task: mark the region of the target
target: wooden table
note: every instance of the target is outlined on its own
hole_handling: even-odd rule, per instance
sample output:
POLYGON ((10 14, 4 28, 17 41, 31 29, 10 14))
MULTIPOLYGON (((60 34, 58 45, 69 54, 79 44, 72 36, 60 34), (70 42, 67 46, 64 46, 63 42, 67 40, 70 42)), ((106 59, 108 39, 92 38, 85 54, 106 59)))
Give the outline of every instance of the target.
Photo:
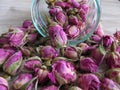
MULTIPOLYGON (((7 31, 10 26, 20 26, 25 19, 31 19, 30 9, 31 7, 31 2, 33 1, 29 0, 0 0, 0 33, 5 32, 7 31)), ((115 30, 120 30, 120 1, 116 0, 101 0, 102 14, 101 19, 103 26, 104 31, 108 34, 113 34, 113 32, 117 31, 115 30)))

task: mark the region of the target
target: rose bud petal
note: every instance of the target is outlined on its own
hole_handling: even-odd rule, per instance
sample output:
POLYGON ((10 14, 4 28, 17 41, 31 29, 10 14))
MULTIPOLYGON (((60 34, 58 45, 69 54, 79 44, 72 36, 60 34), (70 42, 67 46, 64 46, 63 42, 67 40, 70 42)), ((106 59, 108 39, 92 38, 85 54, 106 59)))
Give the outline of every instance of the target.
POLYGON ((120 90, 120 89, 116 84, 115 82, 110 79, 106 78, 103 79, 101 85, 102 83, 101 87, 102 85, 102 90, 120 90))
POLYGON ((110 68, 120 68, 120 56, 119 52, 116 51, 116 46, 114 42, 111 47, 111 50, 107 52, 106 56, 105 57, 106 63, 109 67, 110 68))
POLYGON ((16 75, 21 65, 22 61, 22 55, 21 51, 19 51, 17 52, 10 57, 8 59, 3 65, 3 71, 11 75, 16 75))
POLYGON ((112 68, 114 69, 109 69, 105 74, 107 77, 116 82, 119 84, 120 84, 120 68, 112 68))
POLYGON ((48 86, 41 89, 42 90, 59 90, 58 87, 54 86, 56 85, 50 85, 52 86, 48 86))
POLYGON ((106 47, 110 47, 112 44, 114 40, 114 38, 112 36, 106 35, 104 36, 103 37, 103 46, 106 47))
POLYGON ((100 24, 97 28, 97 29, 94 33, 95 35, 99 35, 101 37, 105 36, 104 35, 104 33, 101 25, 100 24))
POLYGON ((34 70, 36 68, 40 68, 42 64, 41 61, 41 59, 37 56, 33 56, 35 57, 32 57, 26 60, 25 63, 24 67, 28 70, 31 71, 29 70, 34 70))
POLYGON ((49 14, 52 16, 56 16, 56 14, 62 11, 62 8, 58 6, 53 6, 55 7, 51 7, 49 10, 49 14))
POLYGON ((51 40, 51 41, 53 45, 54 46, 58 47, 65 46, 67 43, 67 36, 65 32, 64 32, 62 27, 61 26, 57 24, 57 25, 50 26, 48 30, 51 40))
POLYGON ((92 49, 91 50, 91 54, 90 55, 94 60, 97 65, 99 65, 103 62, 106 52, 103 46, 100 45, 92 49))
POLYGON ((73 86, 68 89, 69 90, 84 90, 76 86, 73 86))
POLYGON ((77 17, 72 15, 68 17, 70 18, 68 19, 70 24, 73 25, 79 25, 79 21, 77 17))
POLYGON ((72 6, 75 8, 79 8, 80 7, 80 3, 79 2, 75 0, 71 0, 72 6))
POLYGON ((76 80, 77 76, 76 75, 75 68, 72 63, 65 61, 61 59, 59 60, 57 60, 57 61, 53 63, 52 68, 52 72, 48 74, 49 79, 54 83, 58 83, 60 85, 66 84, 72 82, 74 82, 76 80))
POLYGON ((60 23, 61 26, 63 26, 66 22, 67 19, 64 13, 63 12, 59 12, 57 13, 55 18, 58 23, 60 23))
POLYGON ((80 76, 78 83, 80 87, 84 90, 100 90, 100 79, 99 81, 98 77, 93 74, 84 74, 80 76))
POLYGON ((13 88, 17 90, 19 89, 20 90, 33 90, 33 83, 31 82, 33 77, 32 74, 24 73, 25 74, 20 74, 13 83, 13 88))
POLYGON ((39 83, 43 84, 42 83, 46 82, 49 78, 48 77, 48 73, 49 73, 46 67, 44 68, 35 68, 34 72, 35 70, 35 75, 36 75, 39 82, 39 83))
POLYGON ((80 33, 80 31, 78 27, 74 25, 72 26, 67 26, 66 31, 65 31, 68 37, 68 39, 74 39, 78 37, 80 33))
POLYGON ((27 57, 33 56, 35 54, 32 54, 36 52, 35 51, 32 47, 28 46, 24 46, 19 48, 21 49, 23 55, 27 57))
POLYGON ((9 88, 7 80, 2 77, 0 77, 0 90, 9 90, 9 88))
POLYGON ((0 68, 2 64, 9 58, 10 54, 7 50, 3 49, 0 49, 0 68))
POLYGON ((38 51, 43 59, 47 60, 52 59, 58 56, 58 53, 56 49, 51 46, 42 46, 44 47, 40 47, 40 49, 38 51))
POLYGON ((33 26, 32 20, 25 20, 23 23, 22 27, 25 28, 27 28, 31 26, 32 24, 33 26))
POLYGON ((60 49, 62 56, 68 57, 66 58, 74 59, 78 58, 78 54, 76 48, 74 47, 69 46, 67 47, 61 48, 61 51, 60 49))
POLYGON ((86 58, 82 58, 80 61, 80 68, 81 70, 94 73, 98 71, 98 67, 96 63, 90 58, 88 57, 84 57, 86 58))
POLYGON ((27 34, 26 36, 25 33, 21 30, 18 28, 13 28, 13 32, 9 32, 11 33, 11 35, 9 39, 10 43, 11 46, 18 47, 23 46, 26 42, 26 38, 27 34))

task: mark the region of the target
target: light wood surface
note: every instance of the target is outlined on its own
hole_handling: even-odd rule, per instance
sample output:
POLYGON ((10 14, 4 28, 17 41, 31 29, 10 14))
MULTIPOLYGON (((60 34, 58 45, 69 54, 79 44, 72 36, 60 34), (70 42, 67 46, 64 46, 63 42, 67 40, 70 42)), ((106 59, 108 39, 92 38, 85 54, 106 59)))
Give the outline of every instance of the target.
MULTIPOLYGON (((10 26, 20 26, 25 19, 31 19, 30 9, 31 7, 31 2, 33 1, 29 0, 0 0, 0 33, 6 32, 10 26)), ((101 19, 105 33, 110 34, 111 34, 117 30, 120 30, 120 1, 116 0, 101 0, 101 4, 102 12, 101 19)))

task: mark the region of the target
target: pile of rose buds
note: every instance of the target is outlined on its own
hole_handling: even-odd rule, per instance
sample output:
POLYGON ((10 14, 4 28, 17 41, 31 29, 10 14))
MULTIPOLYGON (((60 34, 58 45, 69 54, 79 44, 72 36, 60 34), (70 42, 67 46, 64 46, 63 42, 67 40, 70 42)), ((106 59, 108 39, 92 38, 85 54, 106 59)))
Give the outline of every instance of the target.
POLYGON ((65 46, 68 40, 71 40, 75 39, 79 37, 81 33, 83 33, 85 26, 87 14, 88 14, 90 6, 89 8, 89 5, 87 4, 87 0, 77 0, 79 1, 75 0, 47 0, 46 3, 47 1, 49 12, 49 16, 50 14, 49 20, 47 20, 48 22, 48 32, 52 42, 53 46, 57 46, 57 47, 61 46, 65 46), (63 43, 59 43, 60 40, 63 43))
MULTIPOLYGON (((1 35, 0 38, 0 90, 120 90, 120 85, 119 87, 120 81, 120 31, 116 31, 112 36, 110 35, 105 35, 100 25, 99 25, 97 29, 94 33, 91 38, 90 37, 87 41, 77 44, 79 45, 73 46, 66 46, 68 45, 61 47, 57 48, 51 43, 54 43, 54 40, 51 41, 50 38, 42 38, 38 33, 33 24, 31 20, 25 20, 22 26, 16 27, 11 27, 8 32, 1 35)), ((58 43, 62 43, 64 40, 63 38, 63 41, 58 41, 58 43)))

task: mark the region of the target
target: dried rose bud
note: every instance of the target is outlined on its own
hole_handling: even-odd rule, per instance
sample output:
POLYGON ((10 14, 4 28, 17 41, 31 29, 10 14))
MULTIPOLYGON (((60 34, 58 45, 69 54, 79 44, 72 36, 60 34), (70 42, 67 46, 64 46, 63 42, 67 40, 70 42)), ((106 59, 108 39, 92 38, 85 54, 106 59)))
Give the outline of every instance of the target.
POLYGON ((34 72, 35 70, 35 75, 36 75, 39 82, 39 83, 43 83, 47 81, 48 79, 48 74, 49 72, 46 67, 44 68, 35 68, 34 72))
POLYGON ((67 46, 69 47, 65 47, 61 48, 61 52, 62 56, 64 56, 71 59, 75 59, 78 58, 78 53, 76 48, 75 47, 67 46))
POLYGON ((109 69, 105 74, 106 76, 119 84, 120 84, 120 78, 119 80, 120 76, 120 68, 112 68, 114 69, 109 69))
POLYGON ((95 64, 94 60, 88 57, 84 57, 86 58, 82 58, 80 61, 80 68, 81 70, 94 73, 98 71, 98 67, 96 63, 95 64))
POLYGON ((27 28, 31 26, 32 24, 33 26, 32 20, 25 20, 23 23, 22 27, 25 28, 27 28))
POLYGON ((79 25, 79 20, 76 16, 70 15, 72 16, 69 16, 68 20, 70 24, 75 25, 79 25))
POLYGON ((13 83, 13 88, 17 90, 19 89, 20 90, 33 90, 33 83, 31 81, 33 77, 32 74, 24 73, 25 74, 20 74, 13 83))
POLYGON ((63 26, 66 22, 67 18, 63 12, 58 12, 55 17, 55 20, 59 23, 61 23, 59 24, 63 26))
POLYGON ((114 38, 112 36, 106 35, 104 36, 103 37, 103 46, 106 47, 110 47, 112 44, 114 40, 114 38))
POLYGON ((11 75, 16 75, 18 72, 22 62, 22 55, 21 51, 19 51, 17 52, 10 57, 8 59, 3 65, 3 71, 11 75))
POLYGON ((0 90, 9 90, 9 88, 7 80, 2 77, 0 77, 0 90))
POLYGON ((54 4, 57 6, 59 6, 64 9, 67 9, 72 7, 70 3, 66 2, 58 1, 54 4))
POLYGON ((12 46, 18 47, 22 46, 26 43, 26 39, 27 35, 21 30, 18 28, 13 28, 13 31, 12 32, 8 32, 11 34, 9 38, 10 44, 12 46))
POLYGON ((28 46, 24 46, 20 48, 22 52, 23 55, 28 57, 32 56, 35 51, 32 47, 28 46))
POLYGON ((59 60, 57 60, 57 61, 53 63, 52 68, 52 72, 48 74, 49 79, 54 83, 58 83, 60 85, 66 84, 72 82, 74 82, 76 80, 77 76, 76 75, 75 68, 72 63, 65 61, 61 59, 59 60))
POLYGON ((99 43, 100 42, 102 38, 100 36, 93 34, 95 35, 92 35, 90 39, 95 42, 99 43))
POLYGON ((86 53, 90 47, 87 43, 81 43, 76 46, 79 47, 80 47, 82 51, 82 53, 86 53))
POLYGON ((111 47, 111 50, 107 52, 106 56, 105 57, 106 63, 109 67, 110 68, 119 68, 120 66, 120 56, 119 52, 116 51, 116 47, 115 42, 114 42, 111 47))
POLYGON ((62 11, 62 8, 58 6, 53 6, 55 7, 51 7, 49 10, 49 14, 52 16, 56 16, 56 14, 62 11))
POLYGON ((74 39, 78 37, 80 33, 80 31, 78 27, 74 25, 72 26, 67 26, 66 31, 65 31, 68 37, 68 39, 74 39))
POLYGON ((62 27, 61 26, 57 24, 58 25, 53 25, 49 27, 48 31, 51 39, 51 44, 52 42, 53 46, 59 47, 64 46, 67 44, 67 36, 65 32, 64 32, 62 27))
POLYGON ((42 63, 41 64, 41 59, 37 56, 33 56, 35 57, 32 57, 26 60, 25 63, 24 67, 28 70, 31 71, 29 70, 34 70, 36 68, 40 68, 42 63))
POLYGON ((68 88, 68 90, 84 90, 76 86, 71 86, 73 87, 68 88))
POLYGON ((72 4, 73 7, 75 8, 79 8, 80 7, 80 3, 76 0, 70 0, 72 4))
POLYGON ((51 46, 45 46, 38 48, 39 50, 38 51, 43 59, 47 60, 52 59, 58 56, 58 53, 56 49, 51 46))
POLYGON ((34 43, 36 39, 38 34, 36 33, 32 33, 34 34, 28 34, 27 38, 28 42, 33 43, 34 43))
POLYGON ((105 77, 102 81, 102 84, 101 82, 102 85, 101 84, 102 89, 103 90, 120 90, 120 89, 116 84, 115 82, 110 79, 106 78, 105 77))
POLYGON ((91 54, 90 55, 94 60, 97 65, 99 65, 103 62, 106 52, 103 46, 100 45, 92 49, 91 50, 91 54))
POLYGON ((80 87, 84 90, 100 90, 100 79, 99 81, 98 77, 93 74, 84 74, 80 76, 78 83, 80 87))
POLYGON ((104 35, 104 33, 101 25, 100 24, 97 28, 97 29, 94 33, 95 35, 99 35, 101 37, 105 36, 104 35))
POLYGON ((54 86, 56 85, 50 85, 52 86, 48 86, 41 89, 42 90, 59 90, 58 87, 54 86))
POLYGON ((115 39, 120 40, 120 31, 116 31, 114 34, 115 39))
POLYGON ((0 49, 0 68, 2 64, 9 58, 10 54, 10 52, 8 52, 8 51, 4 49, 0 49))

